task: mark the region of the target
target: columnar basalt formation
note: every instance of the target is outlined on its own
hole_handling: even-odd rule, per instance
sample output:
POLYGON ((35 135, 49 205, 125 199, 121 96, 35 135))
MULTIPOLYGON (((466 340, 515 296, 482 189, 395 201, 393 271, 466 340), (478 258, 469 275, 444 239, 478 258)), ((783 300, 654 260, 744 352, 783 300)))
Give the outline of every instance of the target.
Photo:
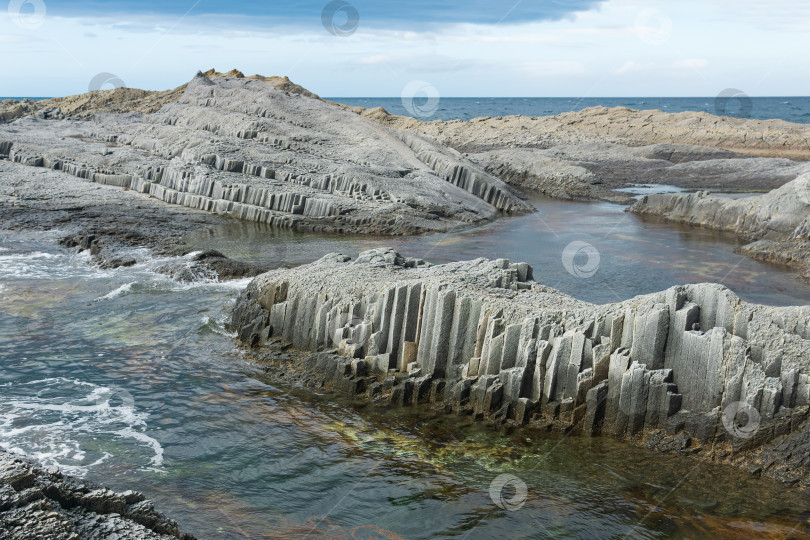
POLYGON ((69 120, 47 120, 31 117, 0 127, 0 157, 29 166, 51 168, 97 183, 135 190, 170 203, 288 228, 401 234, 450 229, 462 225, 490 220, 503 213, 522 213, 532 210, 512 188, 485 172, 458 153, 420 136, 397 132, 316 98, 280 90, 264 80, 222 77, 211 79, 200 73, 186 88, 181 98, 148 115, 100 115, 93 122, 69 120))
POLYGON ((755 258, 787 264, 796 267, 804 279, 810 280, 810 171, 770 193, 743 199, 733 200, 708 195, 704 192, 684 195, 672 194, 660 194, 645 196, 631 207, 630 211, 642 215, 661 217, 670 221, 731 232, 748 244, 741 248, 742 252, 755 258))
POLYGON ((778 438, 810 428, 807 420, 810 403, 810 307, 776 308, 747 304, 723 286, 707 284, 682 286, 615 304, 595 305, 584 303, 532 281, 533 269, 524 263, 485 259, 435 266, 382 249, 364 252, 354 261, 335 253, 305 267, 270 272, 255 279, 237 303, 232 324, 244 344, 257 347, 278 339, 306 351, 333 351, 338 355, 312 354, 297 367, 314 373, 337 390, 401 404, 441 403, 448 410, 522 423, 532 422, 590 434, 646 441, 648 445, 679 449, 728 444, 737 449, 762 449, 778 438))

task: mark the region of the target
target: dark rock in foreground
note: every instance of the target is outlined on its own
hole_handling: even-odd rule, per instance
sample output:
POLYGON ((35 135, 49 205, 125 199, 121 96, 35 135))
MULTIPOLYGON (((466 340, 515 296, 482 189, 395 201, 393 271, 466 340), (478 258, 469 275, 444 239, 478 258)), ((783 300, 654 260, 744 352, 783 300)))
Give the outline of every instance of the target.
POLYGON ((777 308, 748 304, 721 285, 705 284, 681 286, 614 304, 592 305, 533 282, 529 265, 482 259, 436 266, 383 249, 363 252, 354 262, 336 253, 297 269, 272 271, 255 279, 237 302, 232 324, 242 342, 252 347, 279 341, 316 354, 282 357, 284 368, 307 373, 302 380, 345 394, 400 405, 436 404, 451 412, 502 423, 508 421, 591 435, 608 435, 667 452, 700 454, 810 488, 810 421, 810 307, 777 308))
POLYGON ((154 509, 153 505, 142 494, 132 491, 117 493, 91 482, 46 470, 35 462, 0 450, 0 537, 11 540, 47 539, 52 540, 93 539, 108 539, 167 540, 171 538, 194 540, 191 535, 181 533, 176 523, 154 509))

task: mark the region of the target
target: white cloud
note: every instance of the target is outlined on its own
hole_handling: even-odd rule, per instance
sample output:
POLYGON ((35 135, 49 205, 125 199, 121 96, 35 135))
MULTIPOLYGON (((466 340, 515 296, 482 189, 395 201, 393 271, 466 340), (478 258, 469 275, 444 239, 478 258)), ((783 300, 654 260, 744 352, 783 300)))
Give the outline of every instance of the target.
POLYGON ((678 61, 672 64, 672 67, 676 69, 684 69, 686 70, 703 69, 709 66, 709 61, 705 59, 686 59, 684 60, 678 61))
POLYGON ((523 71, 532 76, 572 76, 583 75, 587 72, 583 63, 572 61, 529 61, 523 63, 521 67, 523 71))
POLYGON ((0 34, 0 43, 16 43, 26 41, 22 36, 14 34, 0 34))
POLYGON ((655 64, 651 63, 642 63, 630 60, 617 69, 614 73, 617 74, 625 74, 635 72, 647 71, 655 67, 655 64))

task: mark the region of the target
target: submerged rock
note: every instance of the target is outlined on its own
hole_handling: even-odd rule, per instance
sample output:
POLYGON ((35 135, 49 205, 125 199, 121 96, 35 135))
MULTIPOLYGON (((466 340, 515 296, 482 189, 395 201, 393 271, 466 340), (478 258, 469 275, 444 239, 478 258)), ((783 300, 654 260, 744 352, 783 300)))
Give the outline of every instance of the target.
MULTIPOLYGON (((788 438, 792 450, 807 453, 806 436, 810 398, 810 307, 774 308, 745 303, 725 287, 710 284, 688 285, 614 304, 593 306, 533 282, 529 265, 484 259, 435 266, 380 249, 362 253, 355 262, 337 253, 296 269, 272 271, 256 278, 238 300, 231 323, 244 344, 255 347, 281 340, 303 351, 323 351, 292 363, 292 369, 308 372, 310 381, 344 393, 402 404, 440 403, 449 411, 499 422, 535 423, 557 429, 638 441, 659 449, 689 454, 701 450, 720 459, 732 456, 748 466, 779 447, 781 438, 788 438)), ((790 468, 810 487, 806 468, 790 468)), ((774 459, 764 470, 785 477, 774 459)))
POLYGON ((159 512, 142 494, 132 491, 117 493, 97 484, 44 469, 34 461, 0 450, 0 537, 11 540, 25 540, 36 538, 59 540, 98 539, 166 540, 170 539, 193 540, 193 536, 181 533, 177 523, 159 512))

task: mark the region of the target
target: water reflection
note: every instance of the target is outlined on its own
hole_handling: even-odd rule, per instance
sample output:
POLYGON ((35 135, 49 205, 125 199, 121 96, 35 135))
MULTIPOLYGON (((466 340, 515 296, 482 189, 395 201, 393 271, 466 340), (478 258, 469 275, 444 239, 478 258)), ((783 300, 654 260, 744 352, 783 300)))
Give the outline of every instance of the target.
POLYGON ((810 284, 801 282, 786 267, 757 261, 733 252, 738 243, 731 235, 710 230, 674 225, 625 213, 622 207, 608 203, 581 203, 535 198, 536 214, 502 219, 488 225, 459 232, 418 237, 356 237, 279 231, 262 225, 240 222, 191 235, 192 242, 219 250, 232 257, 272 266, 295 265, 309 262, 333 251, 352 256, 366 249, 390 245, 405 255, 420 257, 437 263, 486 257, 528 262, 534 266, 536 280, 580 299, 598 303, 621 301, 637 295, 660 291, 677 284, 716 282, 726 285, 747 301, 773 305, 803 305, 810 302, 810 284), (592 277, 584 278, 566 270, 564 255, 566 248, 575 242, 586 243, 598 252, 599 264, 592 277))

